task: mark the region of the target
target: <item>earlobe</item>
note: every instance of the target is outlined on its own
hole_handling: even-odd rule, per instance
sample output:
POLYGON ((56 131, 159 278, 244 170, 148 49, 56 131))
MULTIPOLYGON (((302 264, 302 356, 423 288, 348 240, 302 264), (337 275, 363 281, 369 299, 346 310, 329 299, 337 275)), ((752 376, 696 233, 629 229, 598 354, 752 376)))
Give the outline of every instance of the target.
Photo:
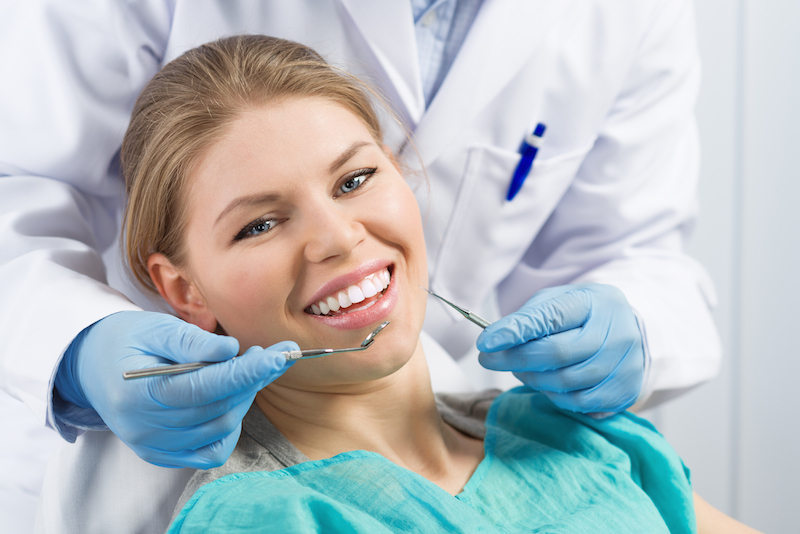
POLYGON ((196 325, 210 332, 214 332, 218 325, 215 317, 209 308, 204 298, 191 281, 187 279, 184 271, 174 266, 167 257, 160 253, 155 253, 148 258, 148 271, 153 282, 162 298, 174 309, 183 320, 196 325))

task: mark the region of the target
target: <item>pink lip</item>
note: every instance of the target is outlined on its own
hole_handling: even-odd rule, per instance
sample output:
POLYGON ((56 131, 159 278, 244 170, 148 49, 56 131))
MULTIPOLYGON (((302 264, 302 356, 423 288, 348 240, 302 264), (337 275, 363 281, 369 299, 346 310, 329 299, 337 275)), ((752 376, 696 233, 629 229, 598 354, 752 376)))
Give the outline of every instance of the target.
MULTIPOLYGON (((390 284, 386 289, 382 297, 370 307, 363 310, 351 312, 336 316, 310 315, 309 316, 329 326, 340 329, 347 330, 358 329, 375 324, 381 321, 390 314, 398 300, 398 292, 393 274, 390 284)), ((372 271, 367 270, 364 274, 364 276, 372 271)), ((356 281, 361 280, 358 277, 356 281)), ((329 293, 323 293, 324 296, 329 293)))
POLYGON ((306 305, 306 307, 316 303, 322 299, 335 292, 361 281, 367 275, 388 267, 393 263, 386 260, 375 259, 364 263, 352 272, 333 279, 327 282, 316 291, 310 300, 306 305))

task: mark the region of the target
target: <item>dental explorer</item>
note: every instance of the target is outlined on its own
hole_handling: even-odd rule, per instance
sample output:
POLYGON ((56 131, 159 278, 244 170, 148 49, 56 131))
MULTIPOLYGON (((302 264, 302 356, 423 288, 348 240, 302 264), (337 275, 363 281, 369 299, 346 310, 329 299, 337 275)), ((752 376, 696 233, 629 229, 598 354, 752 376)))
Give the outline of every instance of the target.
POLYGON ((437 298, 454 309, 470 321, 484 329, 492 323, 473 312, 472 312, 453 303, 434 293, 428 289, 421 286, 418 286, 433 296, 437 298))

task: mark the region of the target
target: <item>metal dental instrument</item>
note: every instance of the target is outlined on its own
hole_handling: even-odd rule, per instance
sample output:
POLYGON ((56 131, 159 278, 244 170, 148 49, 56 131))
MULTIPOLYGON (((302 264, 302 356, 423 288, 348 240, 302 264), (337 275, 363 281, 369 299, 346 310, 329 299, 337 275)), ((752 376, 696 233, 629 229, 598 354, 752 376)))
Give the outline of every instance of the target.
MULTIPOLYGON (((287 361, 316 358, 333 354, 349 352, 354 352, 366 350, 375 341, 375 337, 391 322, 385 321, 372 331, 366 337, 359 347, 336 349, 315 349, 284 351, 282 353, 287 361)), ((123 372, 123 377, 125 380, 153 376, 178 374, 187 372, 220 362, 192 362, 194 363, 178 364, 123 372)))
POLYGON ((431 295, 437 298, 454 309, 470 321, 484 329, 492 323, 478 315, 447 300, 426 288, 419 286, 420 287, 431 295))

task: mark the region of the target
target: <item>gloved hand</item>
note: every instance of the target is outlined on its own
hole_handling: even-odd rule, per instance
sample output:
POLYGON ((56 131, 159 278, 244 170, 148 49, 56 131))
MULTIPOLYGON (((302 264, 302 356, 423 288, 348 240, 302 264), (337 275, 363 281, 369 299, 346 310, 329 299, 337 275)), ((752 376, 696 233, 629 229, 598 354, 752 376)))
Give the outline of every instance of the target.
POLYGON ((280 351, 299 349, 295 342, 283 342, 266 349, 254 346, 236 359, 240 344, 235 338, 212 334, 168 314, 137 311, 127 311, 110 315, 84 330, 73 341, 65 354, 56 376, 55 385, 62 398, 85 408, 93 408, 111 430, 141 458, 156 465, 167 467, 190 467, 204 469, 222 465, 232 453, 241 432, 241 421, 251 405, 257 392, 280 376, 291 366, 280 351), (224 362, 182 374, 123 380, 122 371, 195 361, 211 361, 224 362))
POLYGON ((644 376, 644 353, 642 336, 635 316, 623 293, 613 286, 596 284, 558 286, 540 291, 517 311, 499 320, 486 328, 476 342, 480 352, 479 361, 485 368, 501 371, 510 371, 526 385, 542 392, 561 408, 584 413, 619 412, 631 406, 637 399, 642 387, 644 376))

